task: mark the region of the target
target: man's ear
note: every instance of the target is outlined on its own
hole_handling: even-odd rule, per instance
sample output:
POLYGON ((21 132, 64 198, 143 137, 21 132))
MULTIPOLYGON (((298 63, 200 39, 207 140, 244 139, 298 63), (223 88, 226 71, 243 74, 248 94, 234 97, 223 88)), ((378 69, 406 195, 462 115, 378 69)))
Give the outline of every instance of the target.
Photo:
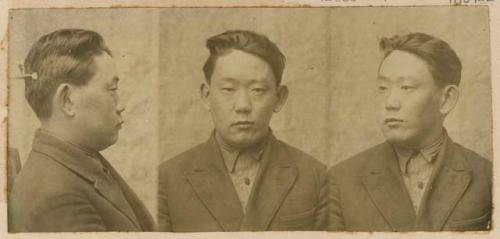
POLYGON ((55 93, 53 103, 54 101, 54 104, 61 112, 67 116, 72 117, 75 115, 74 108, 74 101, 72 98, 72 90, 70 85, 65 83, 61 84, 61 86, 60 84, 55 93))
POLYGON ((282 108, 285 104, 288 97, 289 92, 287 86, 283 85, 282 85, 280 86, 279 86, 277 91, 278 101, 277 101, 273 110, 274 113, 276 113, 280 112, 282 108))
POLYGON ((200 94, 206 109, 210 111, 210 104, 209 100, 210 92, 210 87, 207 82, 203 83, 202 83, 200 87, 200 94))
POLYGON ((455 85, 448 85, 443 88, 440 103, 440 112, 445 115, 447 115, 456 105, 458 101, 459 97, 459 90, 457 86, 455 85))

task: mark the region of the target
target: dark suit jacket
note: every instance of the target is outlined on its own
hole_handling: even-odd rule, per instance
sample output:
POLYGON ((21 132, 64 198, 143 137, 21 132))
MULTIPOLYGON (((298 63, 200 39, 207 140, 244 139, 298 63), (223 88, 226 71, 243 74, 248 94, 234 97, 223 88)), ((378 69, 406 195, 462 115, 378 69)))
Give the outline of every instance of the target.
POLYGON ((263 153, 260 167, 253 190, 248 202, 245 215, 224 163, 219 147, 213 136, 207 141, 161 164, 159 168, 159 225, 160 231, 194 232, 211 231, 253 231, 276 230, 314 230, 323 226, 326 216, 326 198, 319 195, 326 191, 326 169, 324 165, 315 159, 299 150, 279 141, 272 136, 263 153))
POLYGON ((490 162, 472 151, 465 148, 447 138, 445 144, 440 153, 439 159, 420 205, 419 213, 415 212, 400 171, 397 157, 391 145, 387 142, 369 149, 343 162, 331 169, 328 176, 329 186, 329 230, 364 231, 400 231, 485 230, 488 226, 492 208, 492 167, 490 162))
POLYGON ((101 157, 102 164, 97 157, 93 157, 76 147, 42 131, 37 131, 35 137, 31 154, 15 181, 9 204, 9 231, 14 232, 68 232, 91 231, 150 231, 154 229, 152 217, 139 199, 107 161, 101 157))

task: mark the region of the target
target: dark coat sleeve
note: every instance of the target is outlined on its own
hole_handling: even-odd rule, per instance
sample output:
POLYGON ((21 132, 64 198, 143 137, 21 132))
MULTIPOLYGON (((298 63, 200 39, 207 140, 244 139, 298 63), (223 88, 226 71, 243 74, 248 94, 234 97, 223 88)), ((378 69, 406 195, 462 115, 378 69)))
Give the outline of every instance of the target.
POLYGON ((167 198, 167 185, 164 179, 161 175, 159 180, 158 187, 158 231, 167 232, 171 232, 173 231, 169 214, 168 202, 167 198))
POLYGON ((37 232, 92 232, 105 231, 106 228, 99 214, 88 200, 78 195, 70 195, 66 194, 46 198, 32 211, 28 220, 25 225, 26 227, 26 231, 37 232))
POLYGON ((344 231, 345 229, 344 219, 342 214, 342 210, 340 198, 340 194, 335 173, 335 168, 332 168, 328 174, 327 182, 328 186, 327 198, 328 202, 328 208, 327 231, 344 231))
POLYGON ((318 231, 325 230, 327 225, 326 226, 328 214, 328 187, 326 179, 326 167, 325 169, 321 171, 318 182, 320 190, 318 204, 316 210, 315 220, 313 228, 313 230, 318 231))

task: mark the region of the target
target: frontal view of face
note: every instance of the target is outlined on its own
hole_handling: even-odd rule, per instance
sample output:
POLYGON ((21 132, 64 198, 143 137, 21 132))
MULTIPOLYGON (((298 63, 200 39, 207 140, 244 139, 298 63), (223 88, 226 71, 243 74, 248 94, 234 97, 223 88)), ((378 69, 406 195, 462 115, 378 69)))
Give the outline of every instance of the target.
POLYGON ((231 50, 230 52, 219 57, 216 62, 209 86, 203 96, 208 100, 207 104, 211 113, 217 134, 228 144, 234 147, 242 148, 247 147, 259 142, 269 132, 269 125, 273 112, 278 112, 280 109, 284 100, 280 100, 279 90, 274 76, 269 64, 257 56, 238 50, 231 50))
POLYGON ((421 147, 431 143, 438 137, 441 132, 442 124, 444 116, 440 111, 441 105, 442 89, 435 82, 426 62, 415 55, 403 51, 395 50, 386 57, 380 66, 378 78, 378 91, 382 101, 382 130, 387 140, 392 144, 408 147, 421 147))
POLYGON ((121 115, 123 108, 119 107, 118 86, 118 79, 114 62, 112 58, 107 54, 103 54, 94 58, 97 70, 95 74, 86 85, 77 87, 76 91, 75 104, 76 110, 75 119, 80 127, 81 136, 84 146, 88 147, 97 151, 102 150, 115 143, 118 138, 118 132, 123 122, 121 115))

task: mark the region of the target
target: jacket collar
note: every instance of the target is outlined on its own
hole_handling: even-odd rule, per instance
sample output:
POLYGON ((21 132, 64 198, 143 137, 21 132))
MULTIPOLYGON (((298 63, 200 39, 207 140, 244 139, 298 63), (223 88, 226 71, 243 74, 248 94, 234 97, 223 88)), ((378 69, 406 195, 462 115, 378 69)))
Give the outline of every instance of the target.
POLYGON ((268 143, 263 152, 261 166, 257 174, 256 181, 248 202, 245 217, 240 230, 247 231, 264 231, 268 229, 277 213, 284 200, 295 183, 298 175, 298 168, 281 141, 277 140, 272 134, 268 143))
POLYGON ((54 135, 42 129, 39 129, 35 132, 35 136, 33 142, 33 151, 43 153, 90 182, 95 182, 98 177, 104 172, 104 167, 99 157, 103 157, 98 153, 93 153, 54 135))
POLYGON ((224 231, 257 230, 264 230, 268 228, 273 217, 295 181, 297 174, 296 166, 289 158, 286 152, 279 141, 271 134, 269 141, 264 149, 260 168, 256 178, 255 184, 247 205, 247 213, 244 214, 235 189, 228 173, 221 154, 220 149, 213 135, 210 138, 203 146, 202 153, 191 165, 185 172, 187 178, 199 198, 219 224, 224 231))
POLYGON ((363 183, 372 200, 393 230, 398 231, 429 230, 441 230, 449 216, 468 186, 471 178, 470 167, 468 166, 464 155, 448 136, 447 136, 439 154, 436 167, 427 186, 418 215, 414 210, 400 171, 396 154, 390 144, 386 142, 378 146, 371 155, 371 159, 367 163, 363 171, 363 183))
POLYGON ((410 197, 406 189, 399 167, 398 161, 395 153, 392 147, 389 143, 385 142, 375 148, 363 171, 362 178, 363 183, 373 202, 382 215, 394 231, 409 231, 413 229, 413 225, 416 217, 410 197))
POLYGON ((419 216, 416 223, 416 228, 425 228, 436 231, 442 230, 446 222, 465 191, 469 185, 472 177, 471 169, 467 162, 465 155, 459 147, 448 137, 447 137, 437 161, 437 166, 434 170, 421 203, 421 208, 419 212, 419 216))
POLYGON ((122 179, 110 164, 98 152, 94 153, 77 146, 43 130, 40 129, 36 131, 33 143, 33 151, 41 153, 49 157, 81 177, 91 184, 98 193, 107 200, 119 211, 123 214, 140 230, 141 227, 129 203, 124 195, 123 184, 122 179))

